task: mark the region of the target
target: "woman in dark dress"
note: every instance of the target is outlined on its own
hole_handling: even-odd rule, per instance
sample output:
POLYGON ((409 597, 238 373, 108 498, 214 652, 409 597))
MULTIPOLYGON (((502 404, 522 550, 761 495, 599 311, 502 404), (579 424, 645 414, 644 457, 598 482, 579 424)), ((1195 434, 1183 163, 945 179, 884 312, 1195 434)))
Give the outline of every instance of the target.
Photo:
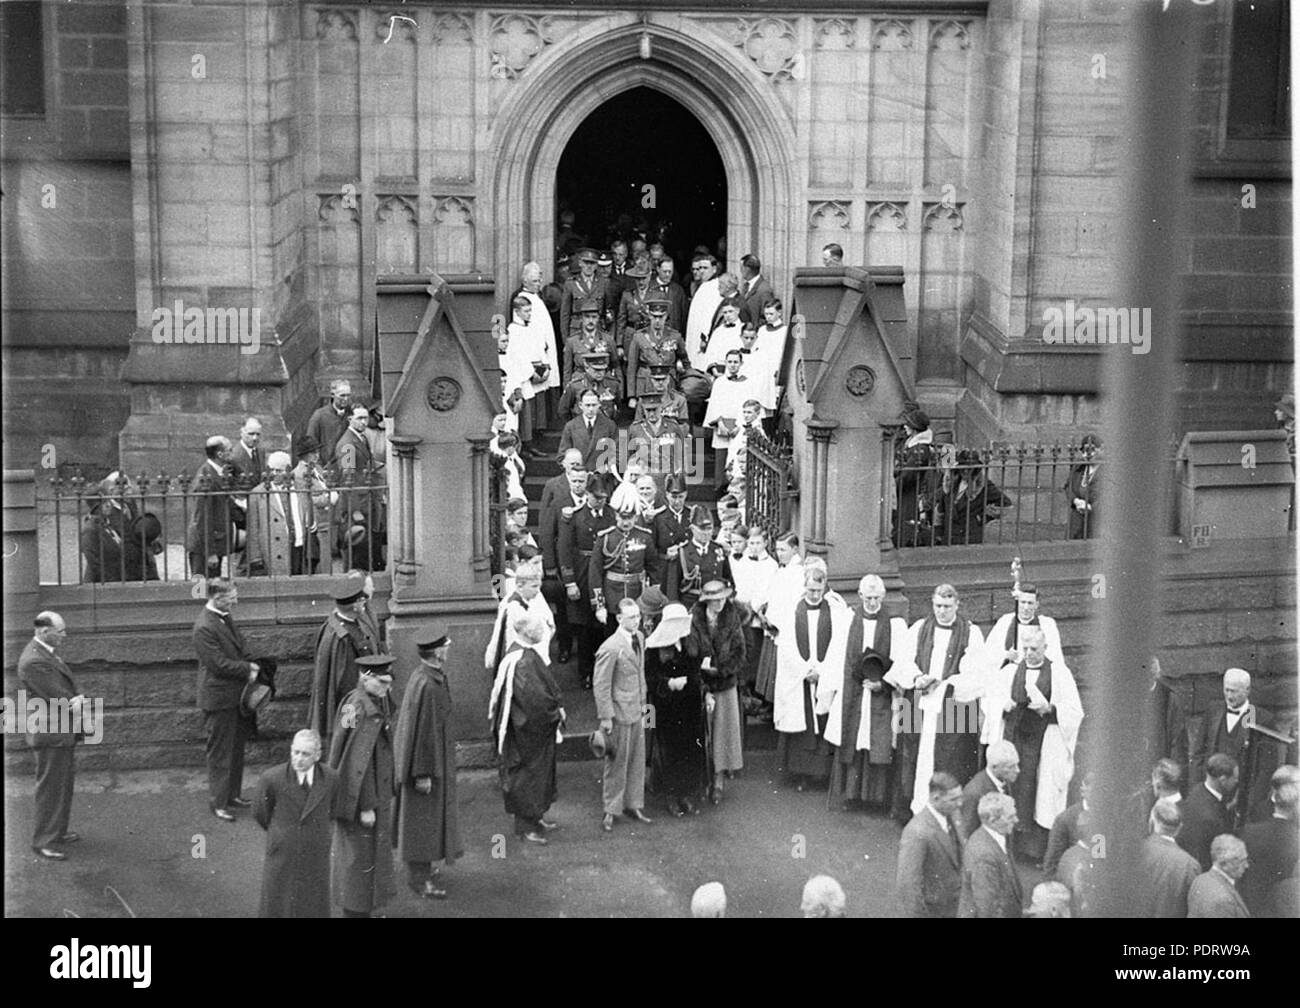
POLYGON ((665 797, 669 812, 676 816, 698 813, 697 803, 707 782, 707 756, 705 744, 704 696, 699 657, 693 657, 681 646, 691 631, 691 615, 681 603, 669 603, 664 607, 660 621, 646 642, 645 668, 647 691, 654 709, 654 742, 657 760, 657 791, 665 797))

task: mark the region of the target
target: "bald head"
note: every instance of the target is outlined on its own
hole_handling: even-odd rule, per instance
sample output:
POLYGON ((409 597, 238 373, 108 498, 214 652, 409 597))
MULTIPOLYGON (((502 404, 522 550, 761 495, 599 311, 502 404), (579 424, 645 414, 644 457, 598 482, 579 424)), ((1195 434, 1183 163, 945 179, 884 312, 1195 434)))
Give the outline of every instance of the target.
POLYGON ((726 896, 724 886, 716 881, 703 884, 696 889, 691 899, 691 913, 693 918, 724 918, 726 911, 726 896))
POLYGON ((56 612, 47 610, 38 613, 34 620, 34 637, 52 649, 62 643, 66 635, 66 625, 61 615, 56 612))
POLYGON ((826 875, 812 877, 805 885, 802 896, 801 911, 804 918, 841 918, 845 916, 846 898, 843 889, 836 880, 826 875))

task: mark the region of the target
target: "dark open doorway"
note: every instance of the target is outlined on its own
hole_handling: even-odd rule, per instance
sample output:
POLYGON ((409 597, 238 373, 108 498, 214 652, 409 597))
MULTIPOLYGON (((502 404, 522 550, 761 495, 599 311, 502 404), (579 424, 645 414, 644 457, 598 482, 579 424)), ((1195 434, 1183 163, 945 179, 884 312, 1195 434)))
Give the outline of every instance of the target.
POLYGON ((717 254, 719 238, 726 234, 726 174, 716 147, 703 126, 685 107, 663 93, 640 86, 618 95, 597 108, 574 132, 560 160, 556 181, 557 246, 586 244, 607 250, 616 236, 631 239, 633 232, 644 232, 651 243, 660 228, 666 228, 663 244, 678 266, 678 278, 689 280, 689 258, 696 245, 704 245, 717 254), (561 229, 561 222, 567 210, 574 215, 572 234, 561 229))

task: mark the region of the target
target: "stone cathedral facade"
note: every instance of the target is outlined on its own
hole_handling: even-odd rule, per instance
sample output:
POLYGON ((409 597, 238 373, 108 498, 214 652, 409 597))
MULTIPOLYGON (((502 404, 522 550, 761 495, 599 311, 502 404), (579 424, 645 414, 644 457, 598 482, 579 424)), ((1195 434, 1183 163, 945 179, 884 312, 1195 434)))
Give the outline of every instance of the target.
MULTIPOLYGON (((129 472, 191 469, 208 433, 233 433, 244 415, 261 416, 273 445, 302 424, 332 377, 366 386, 372 372, 380 276, 479 275, 502 310, 525 260, 554 263, 557 170, 572 135, 604 102, 635 87, 666 93, 707 130, 726 174, 725 239, 732 263, 753 251, 783 297, 796 267, 817 264, 825 243, 842 244, 848 263, 902 266, 908 324, 914 334, 918 399, 966 444, 1021 438, 1074 439, 1100 416, 1099 347, 1045 340, 1045 318, 1068 305, 1115 308, 1126 222, 1120 217, 1118 127, 1131 77, 1123 0, 838 3, 797 0, 446 4, 312 0, 87 0, 83 3, 4 3, 6 90, 3 124, 5 427, 11 467, 33 467, 43 446, 54 442, 62 460, 123 465, 129 472), (221 339, 213 319, 239 329, 243 340, 221 339)), ((1182 429, 1272 427, 1271 403, 1292 384, 1289 117, 1284 96, 1286 4, 1222 2, 1200 46, 1195 177, 1187 219, 1195 237, 1183 284, 1182 429)))

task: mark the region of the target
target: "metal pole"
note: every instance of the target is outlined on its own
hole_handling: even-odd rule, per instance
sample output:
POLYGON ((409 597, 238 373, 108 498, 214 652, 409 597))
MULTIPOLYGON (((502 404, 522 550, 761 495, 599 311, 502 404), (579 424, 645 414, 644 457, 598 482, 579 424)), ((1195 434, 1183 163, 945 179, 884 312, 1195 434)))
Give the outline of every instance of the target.
POLYGON ((1097 517, 1099 547, 1092 585, 1101 612, 1091 662, 1090 716, 1100 724, 1091 760, 1102 793, 1095 798, 1101 823, 1094 823, 1094 856, 1101 845, 1099 915, 1131 916, 1136 892, 1141 885, 1139 854, 1144 825, 1126 820, 1124 799, 1144 785, 1150 769, 1144 743, 1150 682, 1149 661, 1157 646, 1156 628, 1161 614, 1161 541, 1166 531, 1162 506, 1170 473, 1164 461, 1172 423, 1180 338, 1178 290, 1186 260, 1181 230, 1193 118, 1193 74, 1200 51, 1198 25, 1205 19, 1204 8, 1182 3, 1133 4, 1132 86, 1119 138, 1123 154, 1121 227, 1131 236, 1117 263, 1122 300, 1112 307, 1150 309, 1149 353, 1136 355, 1128 343, 1102 345, 1103 468, 1097 517))

